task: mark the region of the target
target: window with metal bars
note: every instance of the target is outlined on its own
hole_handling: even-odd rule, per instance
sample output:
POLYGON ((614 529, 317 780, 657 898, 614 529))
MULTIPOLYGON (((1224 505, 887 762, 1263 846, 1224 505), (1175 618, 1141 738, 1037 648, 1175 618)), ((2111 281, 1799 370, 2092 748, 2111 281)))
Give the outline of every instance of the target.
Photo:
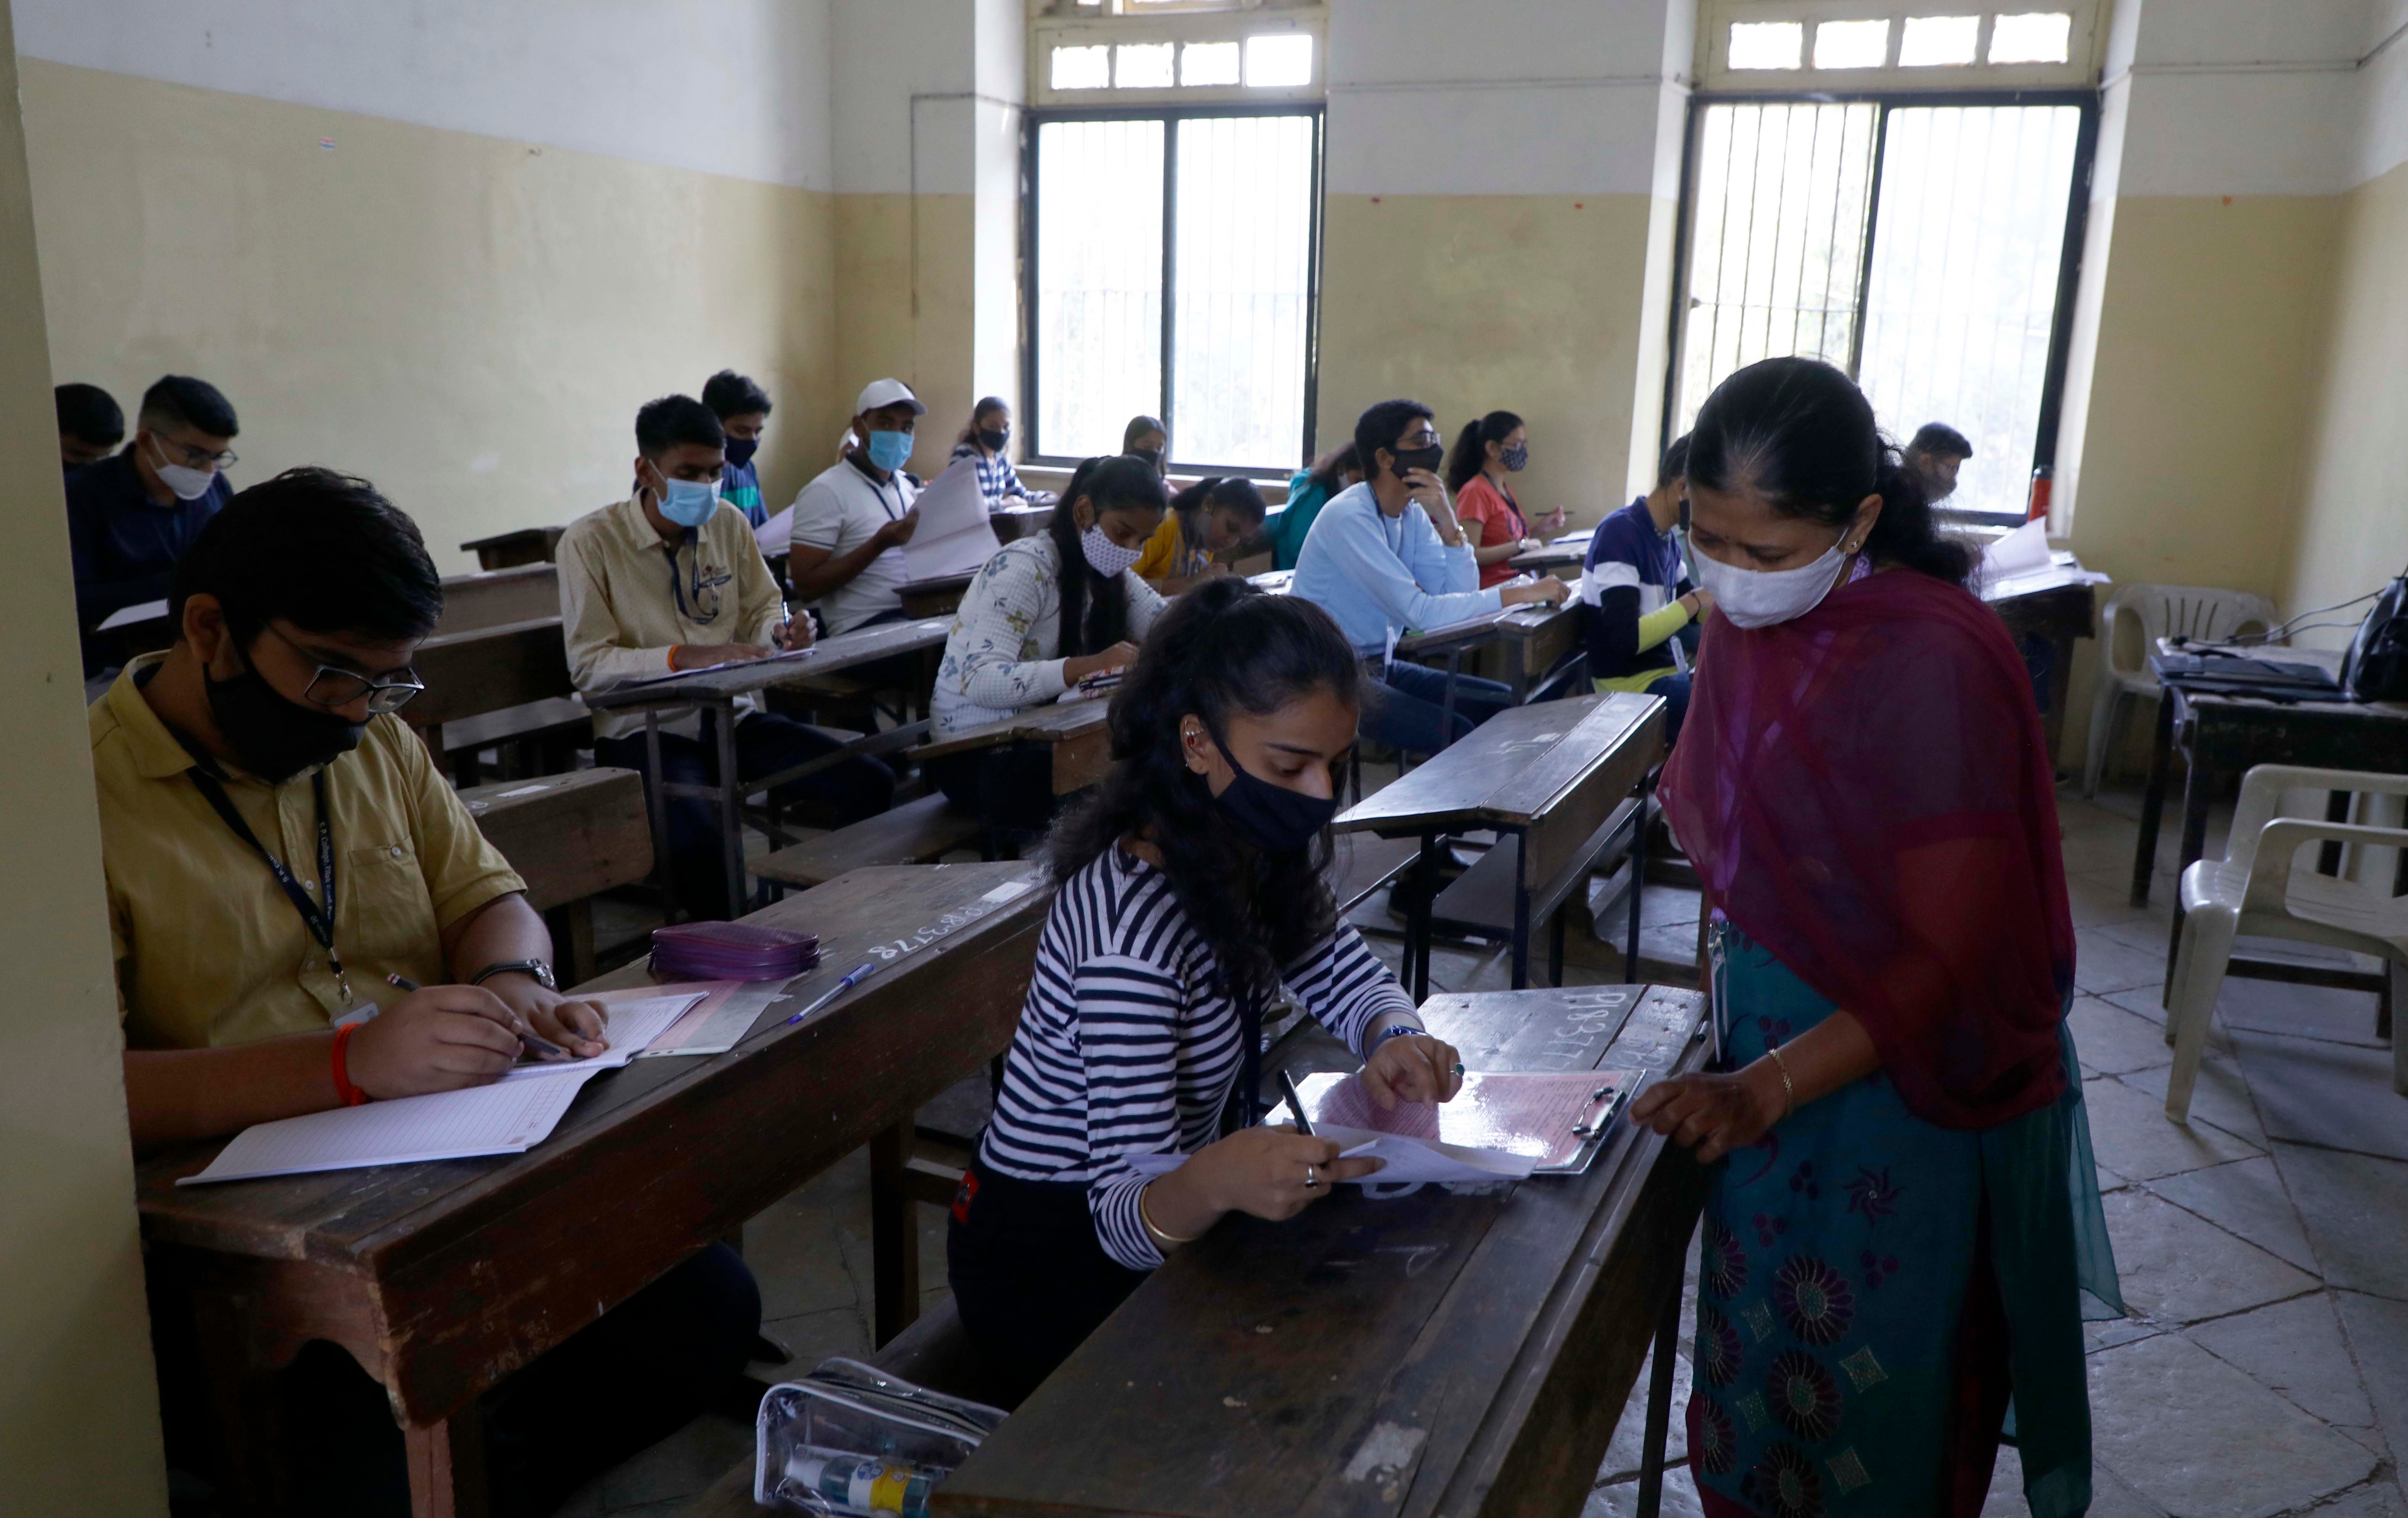
POLYGON ((1024 425, 1031 458, 1055 464, 1120 450, 1125 425, 1137 414, 1158 416, 1168 430, 1170 464, 1181 470, 1283 477, 1303 460, 1311 433, 1317 288, 1322 118, 1318 108, 1282 107, 1119 113, 1046 113, 1031 122, 1025 172, 1027 359, 1024 425))
POLYGON ((1884 428, 1902 442, 1926 422, 1942 422, 1967 436, 1974 449, 1945 508, 1976 519, 2021 520, 2035 468, 2052 460, 2095 128, 2095 95, 2024 94, 1698 101, 1691 109, 1685 227, 1668 397, 1667 440, 1687 429, 1711 390, 1736 369, 1766 357, 1804 354, 1842 367, 1863 386, 1884 428))

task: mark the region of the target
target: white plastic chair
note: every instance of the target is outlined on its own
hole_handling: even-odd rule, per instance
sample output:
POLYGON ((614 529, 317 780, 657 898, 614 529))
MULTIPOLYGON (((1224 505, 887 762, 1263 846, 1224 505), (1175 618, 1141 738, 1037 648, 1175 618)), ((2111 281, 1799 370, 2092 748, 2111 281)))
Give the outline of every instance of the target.
POLYGON ((2096 796, 2119 716, 2129 698, 2158 699, 2158 682, 2147 667, 2146 657, 2160 637, 2183 636, 2203 640, 2223 640, 2248 629, 2269 629, 2277 623, 2271 601, 2253 593, 2208 587, 2139 584, 2120 587, 2105 604, 2098 637, 2100 662, 2086 755, 2084 795, 2096 796), (2140 622, 2142 660, 2137 668, 2123 668, 2116 663, 2117 620, 2128 615, 2140 622))
MULTIPOLYGON (((2186 1120, 2206 1036, 2236 934, 2291 939, 2377 956, 2385 960, 2395 1019, 2408 1012, 2408 897, 2383 897, 2350 880, 2292 870, 2301 845, 2328 840, 2395 848, 2408 847, 2408 830, 2274 816, 2286 788, 2408 796, 2408 776, 2262 764, 2244 775, 2225 860, 2200 859, 2185 871, 2179 886, 2185 917, 2167 999, 2169 1040, 2176 1049, 2166 1098, 2166 1114, 2176 1122, 2186 1120)), ((2394 1091, 2408 1095, 2408 1044, 2395 1019, 2392 1042, 2394 1091)))

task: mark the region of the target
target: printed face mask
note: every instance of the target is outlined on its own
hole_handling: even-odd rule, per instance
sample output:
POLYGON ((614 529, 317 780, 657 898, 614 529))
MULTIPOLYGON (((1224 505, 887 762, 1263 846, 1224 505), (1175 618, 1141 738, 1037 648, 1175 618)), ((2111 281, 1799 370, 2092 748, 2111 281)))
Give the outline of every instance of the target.
POLYGON ((1330 823, 1338 811, 1338 799, 1312 797, 1261 779, 1240 764, 1216 734, 1213 741, 1235 774, 1231 782, 1214 800, 1239 834, 1268 854, 1293 854, 1305 850, 1330 823))
POLYGON ((1805 566, 1783 571, 1752 571, 1726 564, 1699 551, 1693 557, 1700 586, 1712 594, 1719 610, 1736 628, 1756 629, 1792 620, 1813 610, 1832 589, 1848 557, 1843 547, 1847 535, 1845 530, 1828 552, 1805 566))
POLYGON ((666 489, 659 500, 660 513, 674 524, 690 528, 699 528, 715 514, 720 503, 718 481, 695 482, 671 479, 665 482, 666 489))
POLYGON ((1528 460, 1528 449, 1526 444, 1518 444, 1502 450, 1501 458, 1508 470, 1518 472, 1525 469, 1528 460))
POLYGON ((869 433, 868 447, 870 462, 881 470, 891 473, 902 468, 911 455, 913 434, 889 430, 876 430, 869 433))
POLYGON ((1097 573, 1107 578, 1114 577, 1132 567, 1141 556, 1141 549, 1125 548, 1112 542, 1097 524, 1082 530, 1081 541, 1082 554, 1090 567, 1097 573))

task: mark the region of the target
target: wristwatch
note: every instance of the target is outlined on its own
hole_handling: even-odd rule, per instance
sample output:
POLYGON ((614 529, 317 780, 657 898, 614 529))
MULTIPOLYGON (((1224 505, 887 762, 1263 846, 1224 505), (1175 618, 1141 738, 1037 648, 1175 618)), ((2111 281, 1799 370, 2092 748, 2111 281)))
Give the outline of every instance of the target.
POLYGON ((486 966, 472 977, 469 984, 480 985, 492 976, 506 973, 522 973, 529 976, 548 990, 558 990, 557 981, 552 968, 541 960, 529 960, 498 962, 486 966))

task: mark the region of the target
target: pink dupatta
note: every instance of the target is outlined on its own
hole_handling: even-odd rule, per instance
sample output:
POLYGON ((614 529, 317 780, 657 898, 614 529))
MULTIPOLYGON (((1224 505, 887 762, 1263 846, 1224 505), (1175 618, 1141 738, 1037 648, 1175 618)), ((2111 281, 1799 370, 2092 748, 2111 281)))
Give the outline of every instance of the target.
POLYGON ((2057 1029, 2072 976, 2074 942, 2063 878, 2052 771, 2028 673, 1999 617, 1968 591, 1902 568, 1843 585, 1803 618, 1750 631, 1713 615, 1683 731, 1662 779, 1663 804, 1679 842, 1698 867, 1708 901, 1812 988, 1863 1021, 1910 1110, 1936 1125, 1987 1128, 2042 1106, 2064 1089, 2057 1029))

